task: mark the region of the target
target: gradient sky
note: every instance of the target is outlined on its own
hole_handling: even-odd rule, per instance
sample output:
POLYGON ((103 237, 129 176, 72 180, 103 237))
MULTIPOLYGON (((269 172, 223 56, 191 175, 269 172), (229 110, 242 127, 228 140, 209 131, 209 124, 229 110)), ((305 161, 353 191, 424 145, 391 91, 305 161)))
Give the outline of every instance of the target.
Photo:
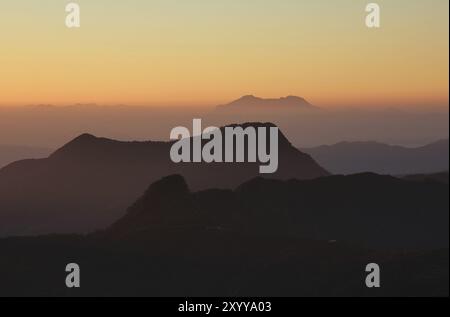
POLYGON ((375 1, 382 6, 382 29, 366 29, 364 7, 370 1, 358 0, 92 0, 77 0, 81 7, 81 29, 66 29, 64 7, 70 1, 56 0, 0 0, 0 105, 9 105, 49 103, 54 104, 86 103, 156 105, 217 105, 247 94, 269 97, 300 95, 320 106, 347 105, 448 105, 448 27, 448 0, 393 0, 375 1))

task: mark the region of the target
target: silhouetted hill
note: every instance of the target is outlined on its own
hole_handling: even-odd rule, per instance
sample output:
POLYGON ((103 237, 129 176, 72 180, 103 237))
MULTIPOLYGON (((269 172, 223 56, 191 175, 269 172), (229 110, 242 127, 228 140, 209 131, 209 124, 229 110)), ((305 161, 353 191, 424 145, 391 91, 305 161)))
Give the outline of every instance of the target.
POLYGON ((432 250, 448 243, 448 186, 439 183, 411 182, 390 177, 367 174, 350 176, 334 176, 304 181, 282 181, 257 178, 247 182, 234 191, 214 189, 192 193, 180 175, 165 177, 152 184, 148 189, 128 210, 127 214, 106 230, 85 236, 54 236, 0 239, 2 258, 0 262, 0 296, 179 296, 183 297, 206 296, 251 296, 255 297, 280 296, 448 296, 448 249, 432 250), (82 273, 82 287, 78 289, 66 289, 64 267, 71 262, 79 263, 82 273), (365 265, 378 262, 382 270, 382 288, 369 290, 365 285, 365 265), (378 250, 368 249, 369 245, 378 250))
POLYGON ((194 221, 195 213, 191 194, 185 181, 180 175, 174 175, 162 179, 151 185, 142 197, 129 208, 127 213, 114 227, 125 227, 130 228, 134 231, 146 230, 154 224, 162 226, 175 226, 177 225, 184 226, 194 221))
POLYGON ((449 169, 449 140, 443 140, 422 147, 414 148, 407 148, 399 146, 393 146, 375 142, 344 142, 329 146, 323 146, 301 150, 309 154, 320 164, 334 174, 351 174, 365 172, 372 172, 381 174, 400 175, 424 173, 428 174, 445 171, 449 169))
POLYGON ((303 98, 295 96, 291 96, 283 97, 276 99, 265 99, 253 96, 254 95, 248 95, 240 98, 228 104, 218 106, 216 110, 244 111, 242 112, 251 111, 280 111, 293 110, 318 109, 303 98))
POLYGON ((183 179, 178 176, 171 176, 153 184, 142 198, 130 208, 126 216, 113 225, 112 231, 138 233, 148 228, 188 226, 197 226, 203 228, 218 228, 252 234, 294 237, 329 241, 334 240, 365 247, 387 249, 435 249, 448 247, 448 206, 448 185, 432 182, 410 182, 392 177, 372 174, 361 174, 349 176, 333 176, 310 180, 295 180, 285 181, 256 178, 239 186, 235 191, 225 190, 210 190, 189 194, 183 179))
MULTIPOLYGON (((243 182, 259 175, 259 163, 192 163, 174 164, 170 159, 171 142, 121 142, 85 134, 78 137, 55 152, 48 159, 26 160, 14 163, 0 170, 0 235, 22 235, 52 233, 85 232, 105 227, 123 214, 124 210, 136 199, 149 184, 164 176, 177 173, 183 175, 191 188, 195 190, 210 188, 233 188, 243 182)), ((307 179, 329 174, 312 160, 310 156, 295 149, 280 132, 279 141, 279 168, 276 173, 266 176, 281 179, 295 178, 307 179)), ((273 125, 257 123, 247 123, 241 127, 255 126, 260 127, 273 125)))
POLYGON ((34 147, 23 146, 13 145, 0 145, 0 168, 1 168, 13 162, 20 160, 26 159, 30 159, 34 158, 35 159, 47 157, 51 154, 52 150, 46 148, 34 147))

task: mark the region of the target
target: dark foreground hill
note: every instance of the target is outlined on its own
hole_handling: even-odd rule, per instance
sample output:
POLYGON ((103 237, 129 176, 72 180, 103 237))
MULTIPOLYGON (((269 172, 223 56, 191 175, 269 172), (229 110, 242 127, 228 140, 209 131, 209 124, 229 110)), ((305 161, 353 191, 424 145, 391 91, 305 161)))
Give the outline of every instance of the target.
MULTIPOLYGON (((85 134, 78 137, 55 152, 48 159, 18 161, 0 170, 0 236, 17 235, 30 235, 52 233, 82 233, 105 227, 123 214, 124 210, 135 200, 149 184, 164 176, 175 173, 183 175, 192 189, 197 190, 209 188, 232 188, 259 175, 259 163, 215 163, 211 164, 201 163, 174 164, 170 158, 171 142, 121 142, 85 134)), ((292 178, 309 179, 329 174, 309 156, 295 149, 281 132, 279 138, 279 168, 277 173, 266 176, 278 179, 287 179, 292 178)), ((272 124, 250 123, 241 127, 272 127, 272 124)))
POLYGON ((304 181, 296 180, 284 181, 256 178, 239 186, 235 191, 215 189, 192 193, 181 176, 166 177, 152 185, 139 200, 129 208, 125 216, 115 223, 107 232, 116 236, 133 236, 149 228, 180 227, 220 228, 220 230, 235 230, 249 234, 283 236, 330 241, 336 241, 378 249, 420 250, 448 248, 449 216, 448 184, 433 182, 411 182, 388 176, 381 176, 373 174, 360 174, 351 176, 333 176, 304 181))
POLYGON ((449 140, 442 140, 422 147, 412 148, 408 148, 400 146, 395 146, 374 142, 343 142, 329 146, 323 146, 301 150, 309 154, 320 164, 334 174, 351 174, 365 172, 372 172, 380 174, 398 175, 417 174, 428 174, 446 171, 449 169, 449 140))
POLYGON ((374 175, 358 175, 349 177, 331 177, 308 181, 279 181, 255 179, 242 185, 236 190, 211 190, 192 193, 181 176, 167 177, 153 184, 138 201, 129 208, 125 216, 105 230, 86 236, 51 236, 31 238, 13 238, 0 240, 0 295, 121 296, 385 296, 448 296, 448 193, 448 186, 438 183, 412 182, 374 175), (82 288, 75 290, 65 288, 65 265, 73 262, 80 264, 82 288), (369 290, 365 285, 365 265, 375 262, 381 266, 382 288, 369 290))
POLYGON ((149 230, 147 239, 106 240, 72 236, 52 236, 36 238, 17 238, 0 240, 2 259, 0 263, 0 296, 176 296, 180 297, 211 296, 239 297, 293 296, 449 296, 448 249, 421 253, 376 252, 350 247, 344 244, 266 236, 261 237, 209 230, 168 229, 163 233, 154 234, 149 230), (378 289, 367 289, 365 283, 366 265, 375 262, 380 265, 382 287, 378 289), (81 270, 81 289, 67 289, 65 283, 66 275, 65 268, 68 263, 77 263, 81 270))

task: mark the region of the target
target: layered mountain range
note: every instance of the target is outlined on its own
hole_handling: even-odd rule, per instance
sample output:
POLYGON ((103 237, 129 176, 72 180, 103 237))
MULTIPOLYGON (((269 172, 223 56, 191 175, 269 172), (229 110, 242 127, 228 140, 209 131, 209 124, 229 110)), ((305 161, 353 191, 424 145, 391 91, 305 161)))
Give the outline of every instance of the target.
POLYGON ((335 174, 351 174, 365 172, 371 172, 380 174, 399 175, 415 174, 422 173, 426 174, 449 171, 449 139, 442 140, 418 147, 407 147, 390 145, 377 142, 342 142, 332 145, 327 145, 311 148, 303 148, 302 150, 310 155, 331 172, 335 174))
MULTIPOLYGON (((13 163, 0 170, 0 236, 77 232, 86 232, 105 227, 119 217, 128 206, 139 197, 143 190, 151 183, 162 177, 172 174, 181 174, 193 190, 212 188, 234 188, 242 183, 259 175, 259 163, 190 163, 174 164, 170 158, 170 149, 174 142, 124 142, 83 134, 62 147, 45 159, 24 160, 13 163)), ((277 173, 266 176, 277 179, 310 179, 327 175, 327 171, 318 165, 310 156, 299 151, 279 132, 279 167, 277 173)), ((271 124, 250 123, 239 126, 244 127, 271 127, 271 124)))

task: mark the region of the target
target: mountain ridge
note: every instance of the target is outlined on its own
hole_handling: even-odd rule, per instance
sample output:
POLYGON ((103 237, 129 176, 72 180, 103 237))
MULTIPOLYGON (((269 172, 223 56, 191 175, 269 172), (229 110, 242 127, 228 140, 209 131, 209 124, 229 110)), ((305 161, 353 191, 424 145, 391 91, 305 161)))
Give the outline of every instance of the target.
POLYGON ((326 145, 310 148, 301 148, 301 150, 309 154, 323 166, 331 172, 335 174, 349 174, 365 172, 372 172, 380 174, 402 175, 413 174, 429 174, 448 170, 449 162, 449 139, 443 139, 426 145, 414 148, 386 144, 372 141, 360 142, 341 142, 331 145, 326 145))
POLYGON ((146 230, 171 230, 170 228, 196 227, 201 230, 208 228, 259 235, 280 236, 327 241, 335 240, 360 247, 388 249, 410 250, 448 248, 448 184, 423 181, 411 181, 394 177, 369 173, 362 173, 349 176, 330 176, 309 180, 277 180, 258 177, 245 182, 233 190, 221 190, 213 189, 195 192, 190 191, 181 175, 174 175, 165 177, 152 184, 146 192, 128 210, 126 215, 105 231, 110 236, 138 235, 146 230), (383 235, 378 231, 383 227, 383 235))
POLYGON ((223 110, 259 110, 269 110, 267 109, 276 110, 284 110, 291 109, 289 110, 312 109, 318 109, 317 107, 312 105, 308 101, 301 97, 295 96, 291 96, 276 98, 263 98, 252 95, 247 95, 242 97, 227 104, 217 106, 216 109, 223 110))
MULTIPOLYGON (((154 181, 168 175, 175 174, 183 175, 192 189, 197 190, 212 188, 228 189, 234 187, 247 180, 259 175, 259 163, 185 163, 175 164, 170 159, 170 148, 174 142, 125 142, 96 137, 90 134, 82 134, 57 150, 49 157, 45 159, 19 161, 0 169, 0 235, 24 235, 50 233, 84 233, 104 227, 117 219, 130 204, 138 198, 144 188, 154 181)), ((324 176, 329 174, 310 157, 293 147, 280 130, 280 142, 278 171, 265 177, 284 179, 294 177, 302 179, 324 176)), ((268 123, 257 123, 258 127, 268 123)), ((244 127, 253 123, 244 123, 244 127)))

